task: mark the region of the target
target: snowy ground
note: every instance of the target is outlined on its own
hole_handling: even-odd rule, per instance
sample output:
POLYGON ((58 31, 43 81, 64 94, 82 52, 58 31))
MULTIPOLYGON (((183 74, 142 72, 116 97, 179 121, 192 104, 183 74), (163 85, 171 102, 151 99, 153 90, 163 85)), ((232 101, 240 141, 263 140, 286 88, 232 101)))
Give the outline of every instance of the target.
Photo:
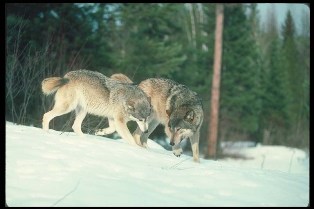
POLYGON ((186 155, 176 158, 171 151, 167 151, 153 141, 149 141, 149 150, 127 144, 124 140, 114 140, 99 136, 87 135, 78 138, 74 133, 64 133, 52 130, 47 133, 39 128, 15 125, 6 121, 6 189, 5 196, 7 206, 307 206, 309 202, 309 161, 307 156, 300 150, 281 147, 259 147, 242 150, 242 154, 246 155, 253 160, 234 161, 236 160, 217 161, 201 159, 201 164, 194 163, 191 157, 186 155))
POLYGON ((244 142, 242 143, 235 143, 230 146, 224 146, 224 153, 241 157, 239 159, 229 158, 223 160, 233 165, 239 165, 252 168, 258 168, 268 170, 275 170, 292 173, 305 173, 309 172, 309 158, 308 154, 303 151, 299 149, 282 146, 262 146, 258 144, 255 148, 255 146, 246 145, 249 144, 244 142), (242 156, 245 159, 241 159, 242 156))

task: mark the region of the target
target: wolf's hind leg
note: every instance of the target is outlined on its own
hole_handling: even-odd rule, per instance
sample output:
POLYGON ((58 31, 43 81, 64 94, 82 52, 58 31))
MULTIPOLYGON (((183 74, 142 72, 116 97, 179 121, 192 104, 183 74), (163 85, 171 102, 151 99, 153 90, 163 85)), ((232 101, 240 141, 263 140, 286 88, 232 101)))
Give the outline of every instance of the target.
POLYGON ((66 103, 60 104, 56 103, 54 106, 54 108, 50 111, 44 114, 43 117, 42 122, 42 126, 43 130, 48 131, 49 129, 49 123, 52 119, 56 117, 67 113, 71 111, 71 110, 68 104, 66 103))
POLYGON ((54 106, 52 110, 44 114, 43 117, 42 124, 43 130, 48 131, 49 127, 49 122, 54 118, 58 116, 60 116, 70 112, 71 111, 76 107, 77 101, 76 99, 75 101, 75 94, 72 90, 65 86, 62 86, 64 87, 59 88, 55 95, 55 102, 54 106))
POLYGON ((109 125, 109 127, 102 129, 98 129, 95 133, 95 135, 100 135, 98 136, 104 135, 111 134, 115 132, 116 130, 114 122, 114 120, 110 119, 108 119, 109 125))
POLYGON ((82 109, 79 105, 76 109, 76 117, 74 123, 73 122, 72 128, 77 135, 82 136, 83 136, 83 132, 81 130, 81 125, 87 113, 87 111, 82 109))

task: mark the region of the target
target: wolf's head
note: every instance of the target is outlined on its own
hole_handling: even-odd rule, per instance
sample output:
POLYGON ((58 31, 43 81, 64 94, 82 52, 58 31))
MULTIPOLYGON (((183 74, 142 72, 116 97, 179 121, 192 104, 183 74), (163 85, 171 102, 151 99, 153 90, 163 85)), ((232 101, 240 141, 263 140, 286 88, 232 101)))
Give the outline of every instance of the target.
POLYGON ((200 128, 203 118, 203 113, 202 109, 198 107, 193 106, 191 107, 182 107, 176 108, 172 113, 168 110, 166 111, 169 118, 168 126, 171 132, 170 145, 174 146, 175 145, 179 144, 183 139, 192 137, 195 133, 200 128))
POLYGON ((124 105, 127 113, 128 113, 130 120, 135 121, 138 125, 142 132, 147 133, 148 127, 148 117, 150 116, 151 112, 151 110, 150 97, 143 96, 142 99, 135 99, 130 98, 130 99, 126 101, 124 105))

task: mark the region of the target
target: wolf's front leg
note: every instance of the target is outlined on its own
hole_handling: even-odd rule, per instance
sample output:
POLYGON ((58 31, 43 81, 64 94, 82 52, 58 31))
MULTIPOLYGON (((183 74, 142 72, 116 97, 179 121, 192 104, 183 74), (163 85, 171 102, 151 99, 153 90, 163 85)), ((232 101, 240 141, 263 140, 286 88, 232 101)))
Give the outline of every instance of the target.
POLYGON ((135 140, 138 145, 143 147, 148 148, 147 143, 148 138, 149 136, 155 129, 158 125, 159 123, 158 121, 153 119, 149 123, 147 132, 145 133, 142 132, 139 127, 133 132, 133 136, 135 140))
POLYGON ((137 145, 144 147, 141 141, 141 137, 143 136, 143 132, 141 131, 139 127, 138 126, 134 132, 133 131, 133 136, 135 141, 137 145))
POLYGON ((109 125, 109 127, 102 129, 98 129, 95 133, 95 135, 100 135, 98 136, 111 134, 116 131, 115 124, 114 125, 114 120, 112 119, 108 119, 109 125))
POLYGON ((127 122, 122 119, 115 119, 114 122, 116 130, 121 137, 129 142, 130 144, 135 145, 136 145, 135 141, 128 128, 126 124, 126 123, 127 122))
POLYGON ((193 154, 193 159, 194 161, 199 163, 200 162, 199 157, 199 140, 200 130, 198 130, 198 132, 197 130, 191 138, 190 136, 190 140, 193 154))

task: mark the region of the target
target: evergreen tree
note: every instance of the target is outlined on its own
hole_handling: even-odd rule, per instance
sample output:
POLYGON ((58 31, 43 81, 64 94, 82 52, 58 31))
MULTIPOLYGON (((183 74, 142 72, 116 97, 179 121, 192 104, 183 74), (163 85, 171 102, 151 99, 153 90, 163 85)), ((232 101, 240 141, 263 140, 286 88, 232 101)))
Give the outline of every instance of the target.
POLYGON ((283 43, 282 50, 283 64, 283 68, 287 73, 287 92, 288 98, 287 105, 289 113, 289 119, 290 131, 288 131, 294 133, 289 135, 293 136, 289 138, 289 142, 294 146, 298 146, 301 140, 300 135, 301 129, 303 129, 304 125, 303 121, 306 116, 306 111, 305 107, 306 101, 306 96, 305 94, 306 90, 304 87, 306 82, 305 77, 306 71, 302 65, 301 60, 300 54, 297 48, 296 41, 296 34, 294 22, 291 13, 289 9, 286 16, 285 22, 282 28, 283 43))
POLYGON ((259 93, 259 85, 260 67, 257 60, 258 56, 255 42, 252 30, 252 26, 248 20, 248 18, 245 13, 245 6, 239 3, 238 5, 226 6, 225 10, 223 55, 222 78, 221 103, 221 115, 222 125, 220 125, 221 129, 228 127, 231 134, 242 134, 250 139, 257 133, 259 124, 259 116, 261 108, 259 93))
POLYGON ((289 111, 291 115, 291 119, 294 123, 298 119, 301 109, 301 105, 300 101, 302 100, 302 88, 300 88, 302 85, 303 70, 298 67, 300 66, 298 52, 296 47, 295 38, 295 28, 293 20, 291 14, 290 9, 287 13, 285 22, 283 26, 282 34, 283 38, 283 68, 287 71, 288 75, 288 84, 289 102, 288 107, 289 105, 289 111))
MULTIPOLYGON (((97 71, 109 76, 114 73, 124 73, 136 82, 151 77, 167 77, 186 85, 201 95, 205 113, 204 124, 209 124, 209 107, 214 49, 215 19, 215 4, 207 3, 169 4, 133 4, 101 3, 75 4, 67 3, 17 4, 6 4, 6 119, 16 122, 41 126, 41 116, 53 102, 53 98, 44 98, 38 89, 41 80, 48 76, 62 76, 66 71, 84 68, 97 71)), ((224 30, 220 110, 220 139, 253 139, 271 144, 289 144, 299 146, 308 144, 309 134, 309 84, 310 64, 309 15, 303 17, 303 31, 299 37, 296 33, 291 13, 287 13, 286 21, 282 28, 282 39, 279 35, 274 11, 270 10, 264 31, 260 29, 256 4, 225 4, 224 30)), ((201 145, 207 143, 207 125, 201 129, 201 145)), ((69 120, 68 116, 53 123, 64 125, 64 120, 69 120)), ((90 127, 96 127, 93 123, 90 127)))
POLYGON ((38 111, 38 106, 47 106, 43 104, 46 100, 40 91, 33 91, 40 86, 40 82, 47 76, 63 76, 65 72, 76 69, 85 68, 96 70, 98 60, 102 63, 98 65, 106 66, 110 62, 105 55, 110 52, 105 41, 94 36, 99 34, 93 33, 95 20, 92 15, 95 5, 65 4, 7 4, 6 9, 7 37, 6 41, 7 65, 6 72, 8 76, 7 86, 9 90, 7 94, 8 102, 6 105, 8 109, 8 116, 13 122, 30 123, 37 125, 41 124, 42 111, 38 111), (95 55, 100 55, 95 59, 91 59, 95 55))
POLYGON ((134 72, 135 78, 139 81, 149 77, 160 77, 179 70, 181 65, 186 58, 182 52, 182 45, 173 40, 174 35, 178 33, 180 29, 177 27, 175 18, 170 18, 170 14, 173 17, 178 17, 178 9, 177 5, 157 4, 120 4, 120 25, 117 31, 120 35, 119 39, 123 42, 120 49, 120 59, 117 64, 117 68, 123 71, 134 72))
POLYGON ((276 15, 275 10, 273 9, 268 11, 268 18, 265 26, 265 30, 262 35, 264 37, 260 41, 263 53, 262 72, 261 80, 262 84, 262 110, 260 120, 261 125, 260 128, 260 133, 262 136, 262 142, 265 144, 280 144, 286 137, 286 130, 288 126, 288 116, 287 101, 288 99, 286 90, 287 82, 286 83, 287 73, 282 67, 283 60, 281 54, 281 41, 279 36, 276 15))
POLYGON ((201 94, 206 103, 210 100, 210 90, 208 89, 211 85, 211 81, 213 61, 214 50, 215 22, 215 4, 199 4, 199 7, 195 4, 191 4, 191 6, 185 6, 182 11, 182 15, 184 32, 183 34, 186 34, 183 39, 179 39, 180 42, 186 44, 183 44, 184 51, 187 58, 183 64, 182 69, 177 73, 176 78, 183 83, 190 86, 194 90, 201 94), (193 34, 195 34, 195 44, 193 43, 192 38, 193 34), (193 33, 193 27, 195 31, 193 33))

